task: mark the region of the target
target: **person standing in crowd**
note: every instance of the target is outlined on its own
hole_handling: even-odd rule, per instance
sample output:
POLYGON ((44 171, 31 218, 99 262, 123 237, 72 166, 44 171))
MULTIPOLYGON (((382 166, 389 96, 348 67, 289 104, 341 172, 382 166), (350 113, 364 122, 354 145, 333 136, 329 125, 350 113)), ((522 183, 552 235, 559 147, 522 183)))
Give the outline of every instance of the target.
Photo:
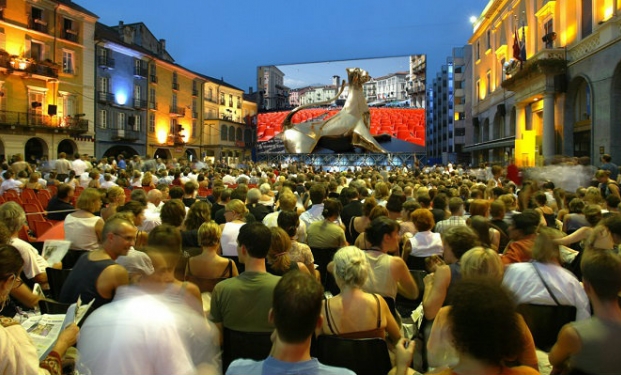
POLYGON ((64 183, 69 175, 69 171, 72 170, 72 163, 67 160, 65 151, 58 154, 58 159, 56 160, 54 165, 57 175, 58 180, 64 183))
POLYGON ((618 182, 619 168, 616 164, 612 162, 612 158, 610 154, 603 154, 601 157, 601 161, 604 163, 598 168, 601 170, 606 170, 610 172, 609 176, 611 180, 616 181, 618 182))

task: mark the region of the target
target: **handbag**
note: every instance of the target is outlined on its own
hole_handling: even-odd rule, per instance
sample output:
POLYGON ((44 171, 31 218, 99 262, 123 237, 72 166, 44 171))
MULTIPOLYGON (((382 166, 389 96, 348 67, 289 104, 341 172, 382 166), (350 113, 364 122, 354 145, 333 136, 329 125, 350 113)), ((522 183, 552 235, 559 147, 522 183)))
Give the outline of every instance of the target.
POLYGON ((577 308, 575 306, 561 305, 558 300, 545 281, 536 265, 533 263, 536 272, 548 292, 556 304, 556 306, 526 304, 518 306, 518 312, 522 314, 527 325, 532 333, 535 344, 539 349, 549 352, 552 347, 556 342, 558 334, 563 326, 568 323, 575 321, 577 308))

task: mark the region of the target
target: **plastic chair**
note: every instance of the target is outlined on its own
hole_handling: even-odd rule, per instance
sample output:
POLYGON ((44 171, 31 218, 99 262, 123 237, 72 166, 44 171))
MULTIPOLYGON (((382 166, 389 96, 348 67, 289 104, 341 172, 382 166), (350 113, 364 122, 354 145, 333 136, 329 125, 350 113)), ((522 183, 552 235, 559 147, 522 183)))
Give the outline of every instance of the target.
POLYGON ((24 201, 28 199, 36 199, 36 194, 34 190, 26 188, 22 190, 21 197, 24 201))
POLYGON ((359 375, 368 375, 387 374, 392 368, 387 345, 385 340, 379 338, 359 339, 346 339, 331 335, 322 335, 317 338, 314 353, 317 358, 322 364, 347 368, 359 375))
POLYGON ((71 304, 42 299, 43 300, 39 300, 39 307, 42 314, 66 314, 68 309, 71 304))
POLYGON ((532 334, 536 347, 548 353, 557 340, 558 334, 563 326, 568 323, 576 320, 576 306, 556 306, 528 304, 522 304, 517 306, 517 312, 522 315, 532 334))
POLYGON ((223 373, 225 372, 232 361, 239 358, 243 358, 257 360, 262 360, 268 357, 272 347, 271 336, 272 332, 244 332, 232 330, 224 327, 223 334, 222 355, 223 373))
POLYGON ((47 207, 50 199, 51 199, 50 193, 46 190, 39 190, 37 193, 37 198, 39 201, 42 207, 47 207))
POLYGON ((48 278, 48 282, 50 287, 50 294, 55 301, 59 298, 62 287, 67 279, 72 269, 58 269, 47 267, 46 272, 48 278))
POLYGON ((38 237, 42 236, 44 234, 54 226, 54 224, 45 220, 35 220, 34 223, 34 228, 33 228, 36 235, 38 237))

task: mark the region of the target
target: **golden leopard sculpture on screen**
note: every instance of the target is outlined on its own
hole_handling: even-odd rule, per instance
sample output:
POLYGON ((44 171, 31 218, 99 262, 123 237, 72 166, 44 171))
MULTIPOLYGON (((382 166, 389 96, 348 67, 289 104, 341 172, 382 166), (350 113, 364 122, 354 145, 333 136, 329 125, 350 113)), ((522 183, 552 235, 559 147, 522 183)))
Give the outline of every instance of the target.
POLYGON ((372 136, 370 132, 370 112, 363 92, 362 85, 370 80, 368 72, 359 68, 347 68, 349 91, 345 104, 339 113, 326 120, 322 116, 302 123, 292 124, 291 120, 295 113, 308 107, 328 104, 336 100, 344 90, 346 83, 344 82, 335 98, 327 101, 300 106, 291 111, 283 121, 283 131, 281 135, 287 153, 312 153, 321 138, 336 138, 351 137, 353 145, 375 153, 388 153, 372 136))

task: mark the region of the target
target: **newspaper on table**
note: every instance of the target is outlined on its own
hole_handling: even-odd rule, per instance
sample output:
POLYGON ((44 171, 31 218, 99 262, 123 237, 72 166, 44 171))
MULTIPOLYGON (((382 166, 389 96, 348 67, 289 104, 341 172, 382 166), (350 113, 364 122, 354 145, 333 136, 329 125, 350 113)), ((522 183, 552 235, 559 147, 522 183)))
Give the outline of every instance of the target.
POLYGON ((48 263, 51 266, 62 261, 63 257, 67 254, 71 244, 71 241, 61 240, 46 240, 43 245, 42 256, 48 263))
POLYGON ((65 327, 72 323, 79 324, 93 303, 94 299, 86 305, 82 305, 80 297, 77 303, 71 304, 68 309, 66 314, 47 314, 34 316, 21 323, 24 328, 28 333, 36 349, 40 360, 43 360, 49 354, 57 340, 60 333, 65 327))

